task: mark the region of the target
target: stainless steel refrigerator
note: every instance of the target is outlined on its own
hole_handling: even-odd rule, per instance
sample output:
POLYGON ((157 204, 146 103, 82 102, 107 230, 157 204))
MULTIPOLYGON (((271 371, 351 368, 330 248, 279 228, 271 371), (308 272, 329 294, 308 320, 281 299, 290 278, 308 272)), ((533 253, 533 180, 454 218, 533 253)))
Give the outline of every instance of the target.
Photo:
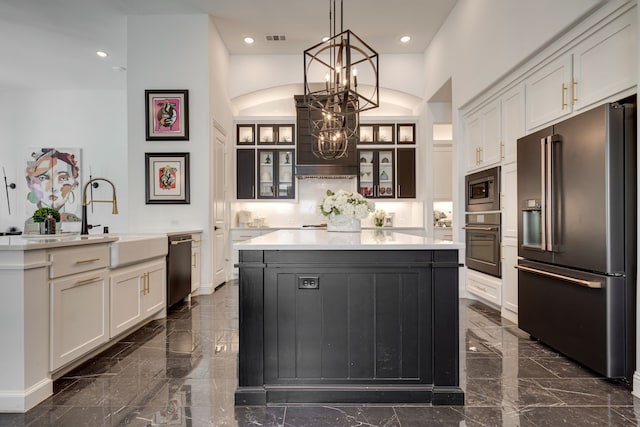
POLYGON ((591 369, 609 378, 621 378, 631 381, 635 364, 636 198, 636 127, 634 98, 600 106, 518 140, 517 178, 519 211, 518 310, 519 327, 535 338, 591 369))

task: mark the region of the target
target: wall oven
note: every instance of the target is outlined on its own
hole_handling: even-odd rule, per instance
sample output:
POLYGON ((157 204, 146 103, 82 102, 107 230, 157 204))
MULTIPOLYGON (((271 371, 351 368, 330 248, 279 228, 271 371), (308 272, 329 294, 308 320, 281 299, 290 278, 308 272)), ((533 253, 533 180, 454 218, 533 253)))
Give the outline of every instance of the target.
POLYGON ((499 195, 500 189, 500 167, 495 167, 468 175, 465 177, 466 188, 465 192, 466 198, 466 212, 496 211, 500 211, 500 199, 499 195))
POLYGON ((468 268, 497 277, 501 277, 501 258, 500 247, 501 245, 500 218, 501 213, 470 213, 466 215, 466 224, 463 228, 466 236, 466 264, 468 268))

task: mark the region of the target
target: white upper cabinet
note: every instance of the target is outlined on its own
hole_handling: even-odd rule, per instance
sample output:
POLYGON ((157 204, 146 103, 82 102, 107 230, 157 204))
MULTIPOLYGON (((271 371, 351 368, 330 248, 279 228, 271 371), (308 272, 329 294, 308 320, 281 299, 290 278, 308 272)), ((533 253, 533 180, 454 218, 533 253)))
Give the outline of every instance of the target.
POLYGON ((466 170, 480 169, 493 164, 501 162, 501 110, 500 99, 488 104, 476 112, 465 118, 465 136, 466 158, 466 170))
POLYGON ((502 158, 504 164, 514 163, 517 159, 517 139, 525 135, 525 106, 523 88, 519 85, 506 93, 502 98, 502 119, 501 117, 502 133, 501 137, 502 143, 502 158))
POLYGON ((538 70, 525 81, 526 103, 526 128, 530 130, 554 121, 571 113, 570 91, 572 70, 571 56, 563 56, 552 61, 538 70))
POLYGON ((628 13, 589 37, 572 51, 573 65, 572 102, 574 110, 579 110, 591 106, 601 100, 635 85, 637 78, 637 44, 636 31, 637 23, 634 14, 628 13))
POLYGON ((591 106, 633 87, 637 81, 637 26, 635 12, 635 7, 587 37, 570 50, 538 69, 525 80, 526 107, 526 129, 531 131, 556 121, 572 113, 591 106))

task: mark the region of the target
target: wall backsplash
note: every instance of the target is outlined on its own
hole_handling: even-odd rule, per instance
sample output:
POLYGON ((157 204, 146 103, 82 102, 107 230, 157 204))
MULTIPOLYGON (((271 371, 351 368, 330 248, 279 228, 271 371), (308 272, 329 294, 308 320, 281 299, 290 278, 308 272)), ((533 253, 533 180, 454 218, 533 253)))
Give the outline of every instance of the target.
MULTIPOLYGON (((252 218, 264 218, 265 227, 300 227, 306 224, 315 224, 326 223, 326 219, 318 211, 318 205, 328 189, 335 191, 342 189, 348 191, 356 191, 357 179, 299 179, 296 183, 298 195, 297 201, 239 201, 231 203, 231 227, 238 227, 237 212, 243 210, 252 212, 252 218)), ((412 227, 423 228, 423 201, 409 200, 400 200, 386 201, 374 200, 377 208, 394 213, 394 227, 412 227)), ((373 227, 373 221, 370 217, 362 221, 362 227, 373 227)))

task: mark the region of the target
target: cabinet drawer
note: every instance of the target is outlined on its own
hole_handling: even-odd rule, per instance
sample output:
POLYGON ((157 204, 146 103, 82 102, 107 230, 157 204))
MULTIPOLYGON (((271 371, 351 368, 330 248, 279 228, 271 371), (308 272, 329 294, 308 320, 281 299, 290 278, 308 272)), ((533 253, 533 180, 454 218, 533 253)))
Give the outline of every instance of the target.
POLYGON ((109 249, 107 244, 99 244, 95 245, 78 246, 52 250, 48 252, 51 265, 49 271, 49 278, 55 278, 73 274, 80 273, 96 269, 108 267, 109 263, 109 249))
POLYGON ((235 242, 247 240, 262 235, 262 230, 254 230, 249 229, 245 230, 231 230, 231 241, 235 242))
POLYGON ((485 300, 496 305, 501 305, 501 283, 500 279, 489 278, 488 276, 481 274, 477 274, 468 270, 467 275, 466 287, 468 292, 480 297, 485 300))

